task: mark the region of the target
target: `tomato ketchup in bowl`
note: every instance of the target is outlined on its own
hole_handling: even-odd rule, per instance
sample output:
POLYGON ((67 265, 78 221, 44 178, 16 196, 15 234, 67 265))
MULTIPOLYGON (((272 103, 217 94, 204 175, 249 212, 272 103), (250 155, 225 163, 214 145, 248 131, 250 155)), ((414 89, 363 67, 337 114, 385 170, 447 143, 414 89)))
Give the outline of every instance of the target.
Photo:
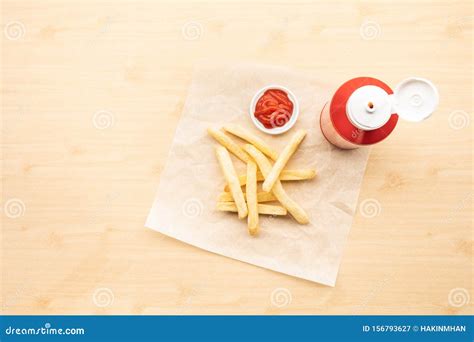
POLYGON ((259 90, 255 95, 252 100, 249 111, 250 117, 257 128, 266 133, 274 135, 283 133, 289 130, 295 123, 299 113, 299 107, 295 96, 290 90, 284 87, 276 85, 270 85, 259 90))

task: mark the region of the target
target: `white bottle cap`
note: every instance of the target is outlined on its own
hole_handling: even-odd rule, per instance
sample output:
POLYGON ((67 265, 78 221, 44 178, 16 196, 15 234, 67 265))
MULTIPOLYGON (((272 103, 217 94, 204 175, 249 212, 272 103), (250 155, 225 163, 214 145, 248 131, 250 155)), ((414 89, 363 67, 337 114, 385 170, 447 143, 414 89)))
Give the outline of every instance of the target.
POLYGON ((350 121, 357 127, 363 130, 373 130, 381 127, 387 123, 392 113, 392 105, 388 93, 383 89, 379 87, 371 85, 363 86, 355 90, 348 99, 346 107, 346 112, 350 121))
POLYGON ((389 95, 385 90, 377 86, 370 85, 361 87, 355 90, 348 99, 346 106, 346 112, 349 119, 354 126, 367 131, 379 128, 386 124, 389 120, 392 114, 397 113, 399 117, 405 120, 415 122, 419 122, 427 118, 433 113, 437 106, 439 101, 439 96, 436 87, 429 81, 425 79, 412 77, 405 80, 398 84, 393 94, 389 95))
POLYGON ((400 116, 404 120, 415 122, 419 122, 429 117, 435 110, 439 102, 439 95, 435 86, 428 80, 421 78, 412 77, 403 81, 396 86, 392 99, 392 111, 400 116))

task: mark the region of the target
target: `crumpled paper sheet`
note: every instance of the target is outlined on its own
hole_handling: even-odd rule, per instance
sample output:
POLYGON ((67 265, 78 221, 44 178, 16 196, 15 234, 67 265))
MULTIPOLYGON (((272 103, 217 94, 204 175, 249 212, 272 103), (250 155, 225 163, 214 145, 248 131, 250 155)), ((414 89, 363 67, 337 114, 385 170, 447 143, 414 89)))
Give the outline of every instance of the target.
MULTIPOLYGON (((345 242, 350 229, 368 156, 369 149, 345 150, 337 149, 326 141, 319 127, 319 117, 324 104, 329 101, 338 85, 308 75, 281 68, 258 65, 241 65, 237 66, 202 66, 196 70, 194 76, 166 165, 161 175, 158 192, 146 223, 147 227, 187 243, 218 254, 293 276, 334 287, 345 242), (250 237, 247 230, 247 220, 239 220, 234 213, 219 212, 215 210, 218 194, 223 191, 225 183, 215 155, 216 142, 208 135, 206 129, 210 126, 218 128, 228 123, 237 123, 256 134, 280 151, 295 131, 300 128, 306 129, 308 134, 286 168, 315 168, 318 176, 311 181, 283 182, 284 187, 292 198, 308 212, 311 222, 307 225, 299 225, 292 217, 278 217, 260 216, 260 233, 258 237, 250 237), (287 87, 294 92, 300 103, 300 116, 294 127, 285 134, 277 136, 266 135, 255 128, 248 114, 250 101, 258 89, 269 84, 279 84, 287 87)), ((238 174, 245 174, 245 165, 232 155, 238 174)))

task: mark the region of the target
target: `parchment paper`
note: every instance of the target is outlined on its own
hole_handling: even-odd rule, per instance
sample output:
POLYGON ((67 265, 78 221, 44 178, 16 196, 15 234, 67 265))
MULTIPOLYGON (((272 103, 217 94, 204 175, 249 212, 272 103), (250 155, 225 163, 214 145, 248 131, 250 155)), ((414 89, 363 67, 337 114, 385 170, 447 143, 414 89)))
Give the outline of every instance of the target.
MULTIPOLYGON (((241 65, 237 66, 201 66, 195 72, 194 76, 166 165, 161 175, 159 189, 145 226, 169 236, 212 252, 262 267, 334 287, 344 246, 352 221, 369 151, 364 149, 346 151, 335 148, 325 140, 319 127, 319 116, 324 105, 331 97, 337 86, 326 81, 287 69, 258 65, 241 65), (215 156, 216 143, 205 131, 210 126, 218 128, 229 122, 238 123, 259 136, 280 151, 298 127, 308 129, 308 134, 297 152, 290 161, 287 168, 315 168, 318 176, 310 181, 286 182, 282 183, 289 195, 307 211, 311 220, 310 225, 300 225, 292 218, 260 216, 260 235, 255 238, 248 235, 247 220, 238 220, 236 214, 215 211, 218 194, 223 191, 225 183, 215 156), (300 116, 294 127, 287 133, 277 136, 266 135, 255 128, 248 114, 250 101, 259 88, 270 84, 279 84, 287 87, 294 92, 300 103, 300 116)), ((245 165, 236 158, 232 157, 239 174, 245 173, 245 165)))

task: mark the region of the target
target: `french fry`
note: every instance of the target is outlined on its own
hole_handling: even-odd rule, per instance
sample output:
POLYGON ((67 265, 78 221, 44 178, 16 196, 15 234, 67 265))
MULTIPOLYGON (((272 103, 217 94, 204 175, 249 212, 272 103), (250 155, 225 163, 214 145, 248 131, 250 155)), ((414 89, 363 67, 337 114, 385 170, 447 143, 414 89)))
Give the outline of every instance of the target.
MULTIPOLYGON (((298 223, 302 224, 306 224, 309 222, 309 218, 306 212, 293 200, 287 195, 279 180, 278 179, 272 189, 273 193, 277 199, 288 211, 295 219, 298 223)), ((262 173, 266 177, 270 172, 272 167, 271 164, 262 152, 252 145, 246 144, 243 149, 254 159, 262 173)))
MULTIPOLYGON (((261 204, 256 205, 258 209, 258 213, 262 215, 272 215, 283 216, 287 215, 287 209, 282 206, 277 205, 261 204)), ((237 206, 232 202, 218 202, 216 207, 218 211, 222 211, 237 212, 237 206)))
MULTIPOLYGON (((279 181, 296 181, 312 179, 316 176, 316 171, 312 169, 296 169, 292 170, 283 170, 280 174, 279 181)), ((238 175, 240 185, 242 186, 246 184, 246 175, 238 175)), ((265 179, 262 173, 258 170, 257 177, 257 181, 264 181, 265 179)), ((230 190, 227 184, 223 190, 227 192, 230 190)))
POLYGON ((214 139, 240 159, 245 162, 249 162, 249 157, 238 144, 234 142, 231 138, 221 131, 212 128, 208 128, 208 134, 212 136, 214 139))
POLYGON ((266 177, 262 185, 263 191, 270 192, 272 188, 278 179, 280 174, 290 158, 295 152, 302 141, 306 135, 306 130, 298 130, 291 138, 289 143, 285 147, 281 153, 270 171, 266 177))
POLYGON ((227 125, 223 127, 225 131, 234 135, 252 144, 258 148, 262 152, 273 160, 277 160, 278 156, 278 152, 276 151, 267 144, 262 139, 241 127, 237 125, 227 125))
POLYGON ((259 220, 258 213, 257 190, 257 166, 253 160, 249 160, 247 164, 247 176, 246 193, 246 197, 248 209, 248 228, 250 235, 255 236, 258 232, 258 222, 259 220))
MULTIPOLYGON (((276 201, 276 199, 273 193, 263 192, 258 192, 257 195, 257 202, 260 203, 267 202, 276 201)), ((218 201, 221 202, 232 202, 234 201, 231 193, 229 192, 222 192, 218 197, 218 201)), ((246 196, 245 192, 244 194, 244 198, 246 196)))
POLYGON ((230 155, 226 148, 222 146, 216 146, 216 155, 224 175, 225 179, 229 185, 235 203, 238 210, 238 216, 241 220, 246 217, 248 213, 247 207, 243 193, 239 183, 238 178, 231 160, 230 155))
MULTIPOLYGON (((280 174, 280 175, 279 179, 283 181, 293 181, 306 180, 314 178, 316 175, 316 171, 313 169, 293 169, 288 170, 283 170, 280 174)), ((260 180, 264 180, 263 174, 260 180)))

